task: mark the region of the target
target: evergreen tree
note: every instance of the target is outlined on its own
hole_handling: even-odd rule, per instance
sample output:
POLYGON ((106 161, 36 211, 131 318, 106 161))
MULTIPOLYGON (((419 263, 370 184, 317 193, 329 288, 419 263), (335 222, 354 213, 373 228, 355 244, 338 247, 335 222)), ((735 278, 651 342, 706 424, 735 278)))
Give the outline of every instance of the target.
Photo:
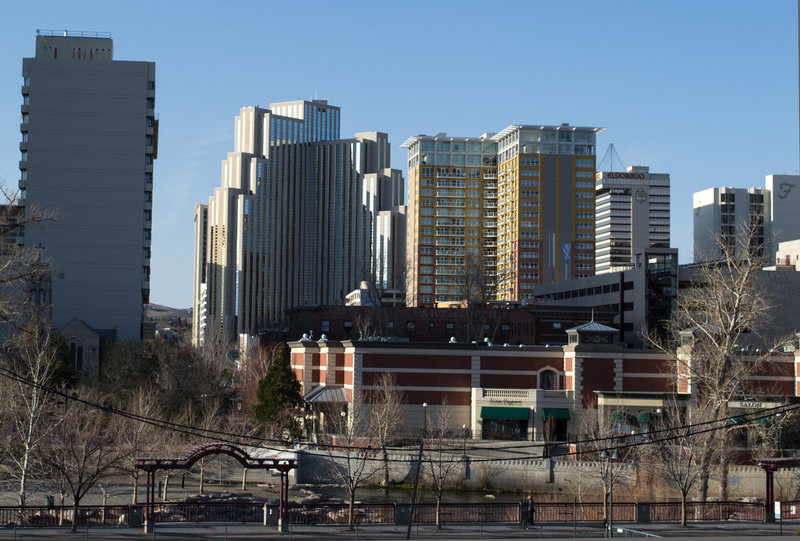
POLYGON ((283 352, 279 349, 272 361, 266 374, 258 383, 257 396, 257 402, 253 407, 253 414, 259 425, 265 428, 269 427, 275 430, 282 431, 288 429, 292 436, 297 430, 294 410, 302 405, 301 386, 290 366, 284 359, 283 352))

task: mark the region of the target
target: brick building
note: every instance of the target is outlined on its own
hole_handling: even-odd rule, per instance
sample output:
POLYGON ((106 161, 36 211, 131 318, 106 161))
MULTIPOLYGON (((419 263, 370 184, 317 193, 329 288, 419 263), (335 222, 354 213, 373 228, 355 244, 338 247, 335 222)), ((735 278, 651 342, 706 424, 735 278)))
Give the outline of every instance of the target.
MULTIPOLYGON (((403 396, 408 428, 413 434, 445 404, 448 409, 450 428, 468 430, 474 439, 509 439, 539 441, 564 441, 576 438, 581 431, 580 422, 584 410, 595 407, 604 414, 620 413, 643 424, 675 394, 678 366, 672 358, 654 350, 630 349, 614 344, 617 330, 593 321, 567 330, 567 345, 539 346, 481 343, 417 343, 393 341, 312 340, 308 338, 290 343, 292 367, 302 385, 302 391, 313 411, 346 410, 355 393, 373 390, 381 373, 392 373, 403 396)), ((757 377, 757 387, 764 395, 752 395, 730 404, 732 410, 752 408, 765 401, 784 402, 800 395, 800 354, 793 352, 775 353, 757 377)), ((677 395, 686 400, 691 399, 692 381, 683 380, 677 389, 677 395)))

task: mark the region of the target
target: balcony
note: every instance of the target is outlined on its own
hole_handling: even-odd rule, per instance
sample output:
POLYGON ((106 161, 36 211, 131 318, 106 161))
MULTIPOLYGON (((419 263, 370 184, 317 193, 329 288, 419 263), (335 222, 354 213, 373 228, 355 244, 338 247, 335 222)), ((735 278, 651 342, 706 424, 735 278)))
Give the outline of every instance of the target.
POLYGON ((27 160, 20 160, 19 163, 19 169, 22 170, 27 170, 27 160))
POLYGON ((19 147, 20 151, 27 151, 28 149, 28 142, 26 141, 21 141, 19 147))
POLYGON ((23 96, 29 95, 30 93, 30 83, 26 81, 22 86, 21 88, 21 92, 23 96))
POLYGON ((27 133, 28 131, 28 126, 29 126, 28 122, 24 122, 20 124, 20 129, 21 133, 27 133))
POLYGON ((20 111, 22 114, 26 114, 30 112, 30 106, 27 104, 22 104, 20 108, 20 111))

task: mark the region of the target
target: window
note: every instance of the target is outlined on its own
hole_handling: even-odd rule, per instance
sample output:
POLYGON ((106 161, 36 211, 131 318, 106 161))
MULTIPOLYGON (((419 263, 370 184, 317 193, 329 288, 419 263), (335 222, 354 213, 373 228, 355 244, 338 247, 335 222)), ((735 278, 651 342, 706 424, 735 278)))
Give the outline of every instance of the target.
MULTIPOLYGON (((555 390, 557 387, 557 374, 552 370, 543 370, 540 374, 540 382, 539 387, 544 390, 555 390)), ((555 329, 555 323, 554 326, 555 329)))

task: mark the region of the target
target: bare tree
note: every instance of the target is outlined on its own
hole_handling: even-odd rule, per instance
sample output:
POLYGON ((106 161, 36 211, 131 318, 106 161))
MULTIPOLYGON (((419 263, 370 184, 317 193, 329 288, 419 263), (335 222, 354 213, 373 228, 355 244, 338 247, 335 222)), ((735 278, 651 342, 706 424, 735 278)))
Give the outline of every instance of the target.
POLYGON ((374 383, 374 388, 369 392, 368 397, 370 408, 371 422, 376 434, 377 443, 381 450, 383 465, 383 474, 382 485, 387 486, 389 482, 389 465, 388 448, 405 429, 405 418, 402 412, 402 405, 404 401, 404 394, 398 390, 396 376, 391 373, 385 372, 380 374, 374 383))
POLYGON ((660 415, 655 418, 653 437, 653 444, 641 447, 647 460, 670 485, 680 493, 681 501, 681 525, 685 527, 687 523, 686 507, 688 494, 700 479, 701 470, 694 451, 708 445, 711 439, 709 433, 699 433, 691 429, 693 425, 710 421, 706 410, 691 408, 687 411, 674 399, 667 402, 660 415))
POLYGON ((495 298, 496 285, 493 277, 487 274, 487 270, 482 265, 482 259, 477 255, 471 254, 466 257, 466 261, 460 295, 462 299, 459 314, 463 323, 464 334, 463 339, 467 342, 479 342, 488 337, 492 340, 499 319, 488 303, 495 298))
POLYGON ((256 397, 259 381, 266 375, 269 368, 276 355, 278 348, 283 348, 284 344, 280 342, 274 342, 247 352, 243 352, 239 376, 236 381, 237 383, 238 393, 241 398, 241 410, 250 413, 257 401, 256 397))
POLYGON ((452 445, 452 435, 449 429, 449 415, 447 403, 443 402, 433 420, 432 426, 428 428, 425 440, 425 446, 423 456, 424 467, 422 471, 423 482, 428 488, 436 500, 436 528, 441 529, 441 505, 445 489, 453 484, 457 473, 462 469, 461 448, 452 445))
POLYGON ((357 489, 374 476, 380 467, 375 459, 378 447, 376 431, 369 413, 369 409, 361 396, 355 395, 348 411, 337 412, 330 412, 330 432, 321 438, 331 462, 335 478, 344 486, 348 495, 348 529, 352 529, 355 519, 355 499, 357 489))
MULTIPOLYGON (((127 450, 127 455, 121 463, 121 469, 131 477, 132 485, 132 504, 138 503, 138 491, 139 481, 142 471, 135 466, 135 459, 145 457, 164 447, 165 440, 163 432, 150 424, 142 422, 137 419, 125 418, 120 418, 116 421, 121 425, 118 434, 118 445, 127 450)), ((127 412, 137 417, 153 418, 158 416, 158 394, 157 389, 149 385, 141 385, 123 405, 127 412)))
POLYGON ((202 354, 189 346, 179 348, 157 337, 153 345, 153 353, 158 367, 155 376, 155 382, 160 392, 162 412, 168 417, 178 415, 187 407, 192 407, 203 402, 221 401, 229 390, 224 371, 224 367, 219 360, 202 354))
POLYGON ((584 442, 579 449, 580 464, 587 475, 598 480, 602 486, 604 519, 608 520, 609 499, 612 486, 618 485, 623 479, 624 466, 631 457, 627 450, 627 446, 630 442, 630 434, 624 432, 619 419, 625 419, 625 411, 607 412, 591 407, 584 410, 579 421, 584 442))
POLYGON ((16 333, 30 324, 33 319, 41 325, 49 319, 49 294, 51 275, 51 266, 43 256, 41 248, 23 246, 20 241, 25 228, 42 227, 57 217, 56 211, 29 205, 18 205, 20 198, 20 192, 9 188, 4 182, 0 182, 0 253, 0 334, 3 340, 12 340, 16 333))
MULTIPOLYGON (((226 417, 219 399, 205 403, 201 409, 187 408, 185 414, 186 424, 197 428, 200 434, 190 437, 191 443, 195 445, 201 445, 215 440, 213 432, 218 431, 226 424, 226 417)), ((208 463, 206 458, 202 458, 195 464, 199 474, 199 494, 204 494, 205 486, 205 474, 208 463)), ((165 480, 165 487, 168 482, 168 476, 165 480)))
POLYGON ((49 333, 40 333, 37 328, 29 329, 17 335, 15 341, 17 347, 8 353, 12 360, 14 379, 3 382, 10 402, 6 414, 9 420, 8 427, 10 437, 8 450, 11 461, 14 466, 13 473, 18 481, 18 499, 20 507, 25 505, 28 483, 36 454, 39 448, 48 437, 51 431, 60 421, 52 415, 53 398, 47 391, 48 387, 54 384, 61 360, 57 346, 49 333))
POLYGON ((60 422, 50 431, 47 444, 39 447, 39 455, 46 472, 67 488, 73 499, 73 514, 72 531, 77 531, 78 507, 83 497, 104 479, 118 472, 122 461, 129 451, 118 445, 117 424, 110 418, 111 414, 104 410, 86 404, 99 402, 99 398, 86 388, 79 388, 74 396, 79 400, 68 399, 64 405, 64 409, 60 422))
MULTIPOLYGON (((676 365, 676 391, 691 394, 695 411, 705 411, 712 419, 724 419, 731 416, 729 404, 732 400, 752 397, 759 390, 754 379, 770 356, 785 343, 784 339, 768 334, 772 308, 755 278, 765 262, 757 238, 757 225, 739 225, 740 233, 736 242, 720 237, 717 242, 720 258, 696 266, 694 285, 681 289, 670 319, 666 323, 665 334, 649 329, 648 342, 671 357, 676 365)), ((700 497, 704 502, 708 496, 709 481, 713 467, 720 467, 722 499, 727 499, 727 477, 732 448, 729 429, 710 432, 710 439, 693 453, 700 466, 700 497)))

